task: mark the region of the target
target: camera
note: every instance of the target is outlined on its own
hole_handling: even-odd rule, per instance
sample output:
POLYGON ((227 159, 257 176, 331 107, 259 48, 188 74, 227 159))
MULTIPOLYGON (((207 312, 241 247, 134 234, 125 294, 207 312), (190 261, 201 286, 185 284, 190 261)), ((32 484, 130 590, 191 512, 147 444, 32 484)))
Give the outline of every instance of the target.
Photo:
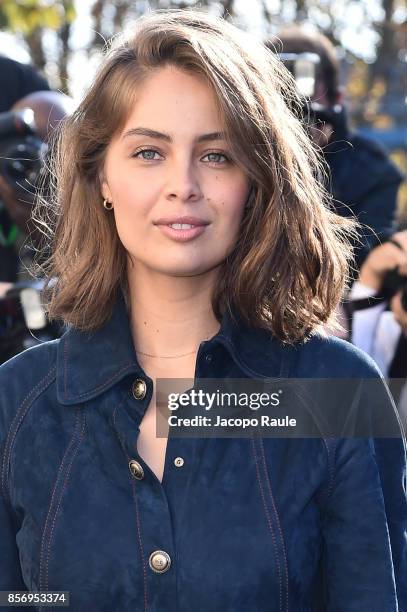
POLYGON ((31 197, 28 202, 33 200, 36 189, 45 172, 44 164, 48 146, 38 137, 35 124, 34 113, 30 108, 0 113, 0 174, 23 202, 27 200, 27 195, 31 197))
POLYGON ((64 331, 63 324, 58 322, 48 322, 41 301, 41 292, 43 288, 44 281, 32 281, 15 283, 0 300, 0 364, 24 350, 42 342, 58 338, 64 331))
MULTIPOLYGON (((400 274, 397 267, 387 271, 383 280, 379 293, 379 297, 389 302, 396 293, 401 292, 401 304, 403 309, 407 312, 407 276, 400 274)), ((390 236, 386 238, 385 242, 389 242, 395 245, 399 249, 403 250, 401 244, 390 236)))
MULTIPOLYGON (((45 157, 48 151, 48 145, 38 136, 33 110, 29 108, 0 113, 0 174, 12 191, 16 200, 27 206, 28 214, 34 201, 36 190, 46 173, 45 157)), ((60 327, 47 321, 40 300, 41 282, 31 281, 16 282, 0 299, 0 364, 27 348, 44 341, 57 338, 60 332, 60 327)))
POLYGON ((407 312, 407 276, 402 275, 398 272, 398 268, 395 268, 387 273, 384 279, 381 289, 381 295, 389 301, 397 292, 401 291, 401 304, 404 310, 407 312))

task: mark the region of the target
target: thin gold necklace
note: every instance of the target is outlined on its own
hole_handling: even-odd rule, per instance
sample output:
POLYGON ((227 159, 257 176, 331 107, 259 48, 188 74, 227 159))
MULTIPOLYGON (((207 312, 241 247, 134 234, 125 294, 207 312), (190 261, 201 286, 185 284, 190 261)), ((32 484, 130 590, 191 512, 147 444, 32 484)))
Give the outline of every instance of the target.
POLYGON ((160 356, 151 354, 144 352, 135 350, 137 354, 139 354, 150 357, 155 358, 169 359, 178 358, 196 353, 198 351, 196 350, 186 353, 178 355, 168 356, 160 356))

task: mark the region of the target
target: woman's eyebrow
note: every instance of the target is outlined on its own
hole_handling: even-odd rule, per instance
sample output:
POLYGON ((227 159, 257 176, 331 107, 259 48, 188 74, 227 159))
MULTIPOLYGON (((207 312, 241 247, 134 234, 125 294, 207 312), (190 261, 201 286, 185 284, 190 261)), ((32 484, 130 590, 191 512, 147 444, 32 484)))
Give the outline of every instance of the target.
MULTIPOLYGON (((139 127, 128 129, 122 136, 121 139, 131 136, 140 135, 162 140, 171 143, 173 142, 171 137, 169 134, 163 133, 149 128, 139 127)), ((198 136, 195 140, 196 143, 218 140, 225 140, 226 138, 225 133, 221 132, 212 132, 204 134, 198 136)))

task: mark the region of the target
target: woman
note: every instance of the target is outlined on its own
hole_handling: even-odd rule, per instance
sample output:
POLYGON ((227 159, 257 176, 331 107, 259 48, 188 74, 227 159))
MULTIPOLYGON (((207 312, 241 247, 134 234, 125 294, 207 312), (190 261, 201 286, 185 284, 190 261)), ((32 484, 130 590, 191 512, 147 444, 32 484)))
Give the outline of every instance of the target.
MULTIPOLYGON (((379 377, 373 362, 348 344, 319 334, 317 326, 328 321, 342 294, 349 251, 342 236, 350 223, 337 217, 325 205, 326 197, 317 181, 318 158, 291 109, 297 106, 292 80, 270 52, 231 25, 198 11, 164 11, 143 16, 128 35, 116 40, 87 95, 62 132, 56 156, 54 207, 54 254, 49 264, 49 314, 71 325, 63 337, 23 353, 0 368, 3 506, 0 532, 6 554, 1 556, 1 590, 69 591, 71 610, 246 612, 331 610, 400 610, 405 604, 405 556, 406 502, 402 479, 405 462, 403 438, 390 440, 238 437, 155 437, 156 379, 303 377, 379 377)), ((393 410, 382 382, 389 413, 393 410)))

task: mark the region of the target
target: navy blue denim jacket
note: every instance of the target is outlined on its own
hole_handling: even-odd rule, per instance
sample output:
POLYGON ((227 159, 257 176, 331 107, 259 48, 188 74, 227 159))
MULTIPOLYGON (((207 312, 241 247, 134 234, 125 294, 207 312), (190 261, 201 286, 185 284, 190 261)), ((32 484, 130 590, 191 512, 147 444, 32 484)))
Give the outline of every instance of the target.
MULTIPOLYGON (((391 612, 407 610, 406 467, 404 439, 236 438, 169 438, 162 484, 135 450, 140 422, 152 396, 153 382, 137 363, 124 302, 119 296, 113 316, 105 326, 91 335, 69 329, 62 338, 25 351, 0 367, 0 448, 1 452, 0 563, 0 590, 70 591, 70 611, 122 612, 308 612, 318 610, 333 612, 391 612), (144 399, 135 399, 132 390, 135 379, 145 380, 148 389, 144 399)), ((378 371, 370 359, 350 345, 332 337, 315 336, 304 344, 286 347, 264 331, 245 328, 225 315, 219 333, 199 345, 195 377, 379 377, 378 371)))

